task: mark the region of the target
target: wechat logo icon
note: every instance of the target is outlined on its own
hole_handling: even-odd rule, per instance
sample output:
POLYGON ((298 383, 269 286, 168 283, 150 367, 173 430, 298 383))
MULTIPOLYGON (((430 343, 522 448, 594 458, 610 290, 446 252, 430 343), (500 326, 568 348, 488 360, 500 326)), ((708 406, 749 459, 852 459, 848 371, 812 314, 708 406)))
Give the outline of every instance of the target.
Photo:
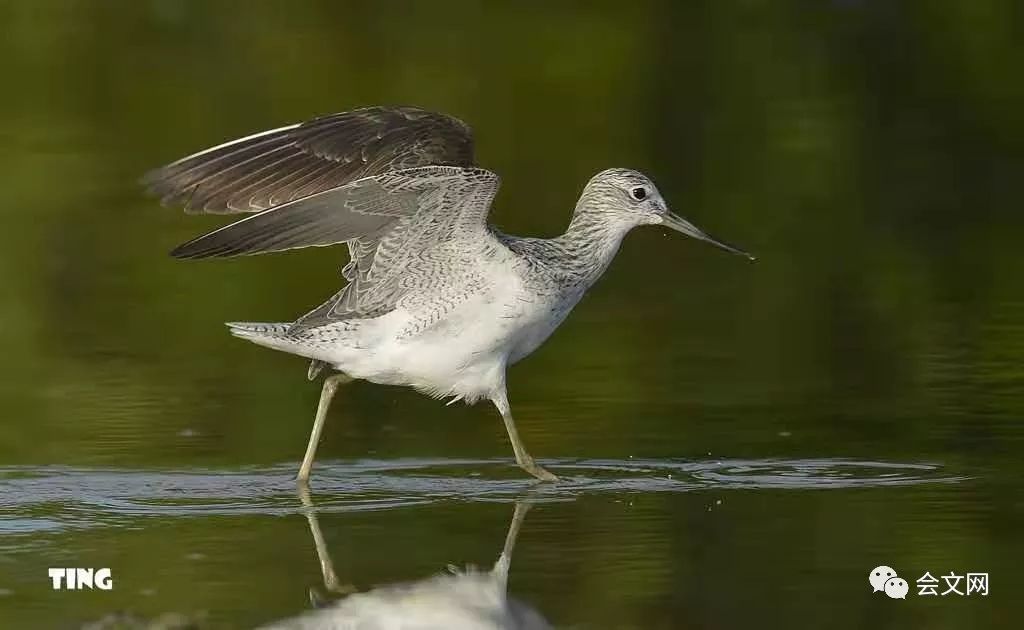
POLYGON ((905 599, 909 588, 906 581, 898 577, 896 571, 891 567, 882 565, 875 568, 869 573, 869 582, 872 587, 874 592, 882 591, 889 597, 893 599, 905 599))

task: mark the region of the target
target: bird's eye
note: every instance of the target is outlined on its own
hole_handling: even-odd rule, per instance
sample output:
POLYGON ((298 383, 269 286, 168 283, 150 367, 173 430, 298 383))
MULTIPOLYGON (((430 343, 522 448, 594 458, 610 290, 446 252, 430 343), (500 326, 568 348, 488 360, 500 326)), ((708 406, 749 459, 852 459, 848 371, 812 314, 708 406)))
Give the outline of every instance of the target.
POLYGON ((647 190, 643 187, 636 187, 630 190, 630 195, 633 199, 637 201, 641 201, 645 199, 648 195, 647 190))

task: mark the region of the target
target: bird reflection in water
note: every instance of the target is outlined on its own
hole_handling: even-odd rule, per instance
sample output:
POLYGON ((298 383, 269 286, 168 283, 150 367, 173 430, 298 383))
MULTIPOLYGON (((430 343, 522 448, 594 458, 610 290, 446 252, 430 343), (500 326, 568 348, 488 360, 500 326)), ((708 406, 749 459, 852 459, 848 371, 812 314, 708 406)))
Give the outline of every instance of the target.
MULTIPOLYGON (((300 496, 319 558, 325 589, 343 598, 319 608, 264 627, 279 630, 320 630, 333 629, 358 630, 419 629, 486 630, 493 629, 538 630, 552 627, 536 610, 508 595, 507 584, 512 552, 521 526, 529 507, 529 503, 517 502, 502 551, 491 570, 483 571, 473 568, 454 570, 416 581, 382 586, 361 592, 352 586, 342 584, 335 573, 308 489, 299 489, 300 496)), ((311 592, 314 602, 322 599, 311 592)))

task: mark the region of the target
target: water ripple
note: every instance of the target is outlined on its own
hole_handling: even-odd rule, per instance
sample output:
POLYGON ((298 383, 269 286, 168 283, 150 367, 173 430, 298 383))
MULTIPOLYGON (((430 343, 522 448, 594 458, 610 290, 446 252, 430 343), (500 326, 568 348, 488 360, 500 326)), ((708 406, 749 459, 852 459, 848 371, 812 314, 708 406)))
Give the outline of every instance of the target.
MULTIPOLYGON (((948 473, 940 464, 882 462, 839 459, 765 460, 728 459, 691 461, 661 460, 557 460, 546 463, 562 478, 558 484, 534 484, 506 460, 401 459, 346 462, 318 462, 312 483, 318 511, 372 511, 428 504, 447 500, 505 502, 521 497, 528 489, 533 501, 566 501, 583 495, 691 491, 713 489, 826 489, 893 486, 959 482, 968 478, 948 473)), ((18 534, 102 525, 121 525, 143 516, 246 515, 284 515, 300 511, 293 480, 294 464, 229 471, 215 470, 166 471, 74 468, 58 466, 30 467, 0 467, 0 492, 5 508, 0 520, 0 534, 18 534)))

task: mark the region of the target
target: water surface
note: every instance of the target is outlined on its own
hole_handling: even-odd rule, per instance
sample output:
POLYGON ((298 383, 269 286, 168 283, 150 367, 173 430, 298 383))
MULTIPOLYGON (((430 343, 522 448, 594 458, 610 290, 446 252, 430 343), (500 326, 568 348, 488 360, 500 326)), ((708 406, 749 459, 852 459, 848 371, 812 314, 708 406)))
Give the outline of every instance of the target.
POLYGON ((726 1, 561 4, 260 2, 165 0, 0 2, 0 70, 7 88, 0 104, 0 289, 0 628, 73 628, 124 610, 142 620, 173 613, 207 628, 243 628, 299 614, 323 582, 308 516, 314 513, 340 582, 363 590, 426 578, 450 565, 490 567, 499 555, 516 500, 531 502, 510 567, 510 592, 560 628, 991 628, 1020 626, 1024 517, 1024 371, 1024 214, 1024 106, 1019 2, 726 1), (565 478, 558 486, 535 488, 514 467, 500 418, 487 405, 445 407, 410 391, 358 383, 342 388, 327 423, 308 508, 290 482, 307 439, 319 386, 305 381, 305 362, 230 338, 221 321, 293 319, 337 290, 344 253, 331 248, 211 263, 174 261, 165 252, 222 221, 186 215, 142 197, 136 181, 147 169, 224 140, 325 113, 376 103, 410 103, 456 114, 476 129, 480 162, 504 177, 492 218, 509 233, 551 236, 564 229, 579 190, 592 173, 616 165, 649 172, 674 210, 712 234, 758 255, 756 265, 655 227, 630 234, 609 271, 548 343, 510 372, 510 397, 523 439, 535 456, 565 478), (884 563, 905 577, 990 572, 990 596, 887 599, 869 589, 866 574, 884 563), (116 585, 111 591, 53 591, 47 567, 111 567, 116 585))

